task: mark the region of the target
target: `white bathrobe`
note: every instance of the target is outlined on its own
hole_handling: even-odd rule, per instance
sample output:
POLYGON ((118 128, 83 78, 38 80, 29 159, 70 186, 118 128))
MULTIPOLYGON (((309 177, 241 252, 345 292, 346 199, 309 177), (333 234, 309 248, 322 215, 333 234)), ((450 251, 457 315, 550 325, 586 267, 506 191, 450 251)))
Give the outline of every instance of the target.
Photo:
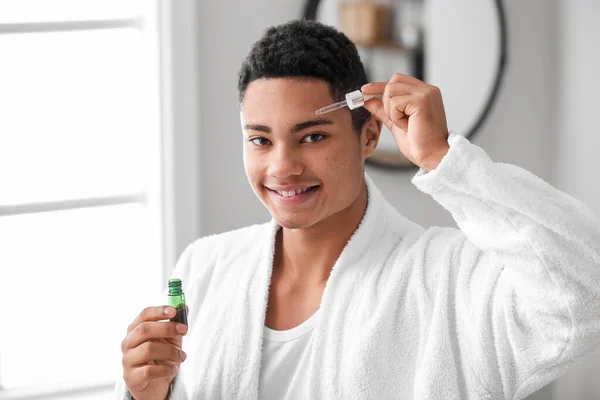
MULTIPOLYGON (((576 360, 600 344, 600 221, 581 203, 517 166, 493 162, 482 149, 457 134, 449 137, 450 149, 437 168, 427 173, 420 169, 411 182, 449 211, 461 229, 437 227, 425 229, 405 218, 389 204, 367 176, 368 206, 364 218, 334 266, 322 296, 319 322, 313 332, 307 393, 310 399, 412 399, 419 400, 462 399, 521 399, 558 377, 576 360)), ((256 399, 258 393, 262 338, 273 258, 275 233, 279 226, 274 221, 200 239, 186 247, 172 275, 182 278, 190 312, 189 331, 182 344, 189 358, 181 365, 170 399, 256 399)), ((121 379, 116 386, 118 398, 124 398, 125 386, 121 379)))

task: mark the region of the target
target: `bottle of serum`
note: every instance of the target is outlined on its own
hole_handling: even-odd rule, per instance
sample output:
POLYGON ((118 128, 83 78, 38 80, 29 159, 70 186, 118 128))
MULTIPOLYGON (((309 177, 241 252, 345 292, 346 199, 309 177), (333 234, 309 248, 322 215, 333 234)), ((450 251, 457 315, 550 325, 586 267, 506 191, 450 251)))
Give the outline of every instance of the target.
MULTIPOLYGON (((168 305, 174 307, 176 310, 176 316, 169 321, 182 323, 188 326, 187 317, 187 312, 186 307, 185 296, 182 290, 182 284, 181 280, 177 278, 173 278, 168 280, 168 305)), ((128 389, 127 391, 126 400, 135 400, 128 389)), ((173 381, 170 386, 168 394, 169 398, 173 391, 173 381)))
POLYGON ((176 315, 170 321, 182 323, 188 326, 186 305, 185 296, 182 290, 182 284, 181 280, 177 278, 173 278, 168 280, 168 305, 174 307, 176 310, 176 315))

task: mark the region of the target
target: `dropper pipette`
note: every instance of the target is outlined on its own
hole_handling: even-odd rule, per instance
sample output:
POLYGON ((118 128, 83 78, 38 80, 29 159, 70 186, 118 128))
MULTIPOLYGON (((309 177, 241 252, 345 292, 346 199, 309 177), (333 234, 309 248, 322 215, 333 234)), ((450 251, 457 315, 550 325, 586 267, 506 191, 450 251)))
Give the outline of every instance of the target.
POLYGON ((320 115, 340 109, 347 106, 352 110, 363 106, 365 101, 376 97, 381 98, 381 95, 364 95, 360 90, 356 90, 345 95, 345 100, 327 106, 316 110, 316 114, 320 115))
POLYGON ((335 103, 317 110, 316 113, 318 115, 324 114, 333 111, 340 109, 347 106, 347 104, 346 100, 344 100, 337 103, 335 103))

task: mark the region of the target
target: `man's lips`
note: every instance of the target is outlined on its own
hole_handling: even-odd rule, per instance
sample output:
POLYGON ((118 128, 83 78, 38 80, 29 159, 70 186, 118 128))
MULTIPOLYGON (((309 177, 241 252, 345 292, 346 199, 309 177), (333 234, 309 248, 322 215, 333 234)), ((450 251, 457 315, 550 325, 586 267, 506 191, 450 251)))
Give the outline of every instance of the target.
POLYGON ((312 188, 320 186, 321 185, 307 184, 300 184, 302 185, 295 184, 297 185, 276 186, 263 185, 267 188, 274 191, 289 191, 307 188, 312 188))
POLYGON ((294 190, 282 191, 274 190, 271 188, 267 188, 271 194, 275 196, 279 199, 283 201, 299 201, 309 197, 318 189, 320 188, 320 185, 315 185, 313 186, 297 186, 298 189, 294 190))

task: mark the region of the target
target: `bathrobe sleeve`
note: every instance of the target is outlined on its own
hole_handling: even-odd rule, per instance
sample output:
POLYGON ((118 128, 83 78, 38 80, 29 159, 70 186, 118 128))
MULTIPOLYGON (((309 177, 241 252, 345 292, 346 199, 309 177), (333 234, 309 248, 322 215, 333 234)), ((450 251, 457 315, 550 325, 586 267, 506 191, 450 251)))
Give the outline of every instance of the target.
MULTIPOLYGON (((190 280, 190 264, 192 259, 194 248, 198 240, 186 247, 180 256, 170 277, 176 277, 182 279, 183 293, 187 293, 187 286, 190 280)), ((171 386, 169 400, 189 400, 184 381, 176 376, 171 386)), ((116 380, 113 397, 118 400, 131 400, 130 394, 123 378, 123 369, 121 365, 119 370, 119 374, 116 380)), ((158 294, 149 294, 147 306, 167 305, 168 288, 158 294)), ((183 346, 185 352, 185 336, 183 346)), ((188 318, 188 323, 192 323, 188 318)))
POLYGON ((483 150, 460 135, 451 134, 448 140, 450 149, 437 168, 426 173, 421 169, 411 180, 418 189, 430 195, 452 214, 464 238, 454 251, 456 262, 453 297, 457 330, 468 362, 492 398, 521 399, 557 378, 577 359, 590 352, 600 343, 600 222, 585 205, 523 169, 511 164, 493 162, 483 150))

